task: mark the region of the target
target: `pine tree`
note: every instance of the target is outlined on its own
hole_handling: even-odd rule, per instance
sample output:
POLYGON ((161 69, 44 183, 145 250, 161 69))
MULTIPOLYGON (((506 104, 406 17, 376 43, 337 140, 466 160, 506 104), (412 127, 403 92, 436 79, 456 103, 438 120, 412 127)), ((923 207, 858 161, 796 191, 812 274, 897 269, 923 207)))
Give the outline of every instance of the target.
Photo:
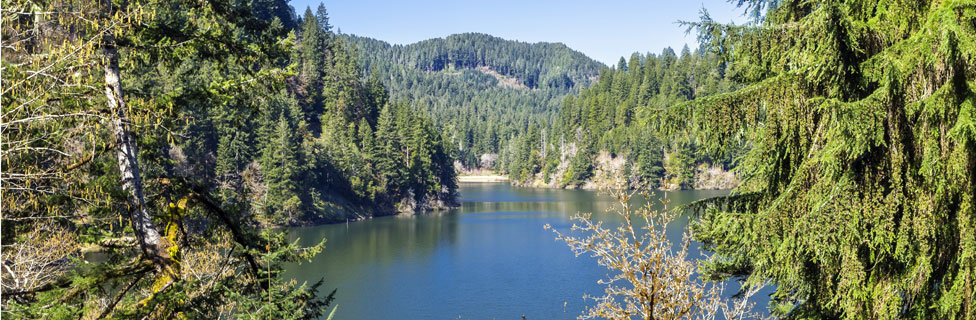
POLYGON ((268 211, 268 217, 274 223, 293 223, 301 206, 301 202, 298 196, 298 176, 300 163, 297 154, 296 139, 293 135, 293 130, 286 116, 280 115, 276 123, 274 134, 261 159, 262 168, 265 168, 264 178, 268 188, 265 206, 268 211))
POLYGON ((329 18, 327 10, 324 5, 325 4, 320 3, 316 10, 315 17, 316 21, 317 19, 317 24, 321 31, 323 33, 327 35, 332 35, 332 26, 329 22, 329 18))
POLYGON ((658 188, 665 173, 663 161, 663 147, 652 132, 644 132, 638 139, 637 143, 634 147, 636 153, 636 164, 639 168, 637 173, 638 179, 643 183, 645 188, 652 189, 658 188))
POLYGON ((410 188, 415 194, 418 200, 429 193, 439 191, 433 186, 436 186, 435 175, 431 158, 432 154, 431 137, 424 119, 420 118, 416 118, 412 123, 410 137, 408 144, 409 154, 408 168, 410 175, 410 188))
POLYGON ((300 51, 301 55, 301 69, 300 76, 304 83, 313 88, 318 88, 323 74, 323 69, 322 65, 325 61, 325 43, 321 29, 318 20, 312 12, 310 8, 307 8, 304 14, 304 18, 302 22, 302 27, 300 51))
POLYGON ((360 148, 365 158, 368 160, 372 159, 376 153, 375 149, 374 136, 373 132, 369 124, 366 119, 362 119, 358 126, 358 135, 360 143, 360 148))
POLYGON ((377 146, 377 153, 374 157, 377 162, 376 167, 383 177, 380 186, 389 192, 394 195, 399 195, 404 178, 403 166, 404 164, 400 157, 400 152, 401 148, 397 125, 394 113, 394 106, 390 104, 386 104, 383 108, 380 114, 377 127, 376 136, 379 143, 377 146))
POLYGON ((375 125, 381 108, 388 103, 389 98, 389 94, 386 88, 383 84, 380 78, 379 71, 374 69, 369 78, 366 85, 367 89, 367 102, 361 116, 360 117, 371 125, 375 125))

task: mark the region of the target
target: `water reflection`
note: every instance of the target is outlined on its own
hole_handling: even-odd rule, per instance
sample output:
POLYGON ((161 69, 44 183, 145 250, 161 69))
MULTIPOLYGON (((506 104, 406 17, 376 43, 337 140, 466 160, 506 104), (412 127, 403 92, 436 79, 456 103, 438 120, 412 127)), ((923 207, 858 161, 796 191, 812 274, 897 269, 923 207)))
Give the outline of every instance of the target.
MULTIPOLYGON (((541 228, 547 223, 560 230, 568 230, 572 224, 571 217, 580 212, 594 212, 594 217, 611 224, 620 223, 620 217, 605 212, 615 205, 612 198, 592 191, 515 188, 503 183, 461 184, 461 208, 411 216, 383 217, 360 222, 290 229, 291 236, 308 245, 327 238, 327 248, 311 262, 289 267, 289 275, 300 281, 315 281, 324 277, 326 289, 337 288, 338 318, 375 319, 518 318, 523 314, 530 319, 575 318, 586 304, 581 298, 584 293, 599 294, 604 288, 595 282, 604 277, 607 271, 588 257, 575 257, 564 243, 555 241, 552 233, 541 228)), ((668 193, 671 206, 686 204, 702 198, 723 195, 725 191, 682 191, 668 193)), ((669 238, 678 242, 688 219, 683 218, 669 225, 669 238)))
POLYGON ((299 267, 302 274, 317 273, 330 278, 329 271, 341 276, 351 274, 343 271, 371 265, 388 266, 407 260, 422 261, 440 247, 450 247, 457 243, 457 213, 446 212, 438 215, 427 215, 423 217, 409 216, 386 217, 364 221, 333 225, 294 228, 289 231, 292 238, 300 238, 303 245, 311 245, 324 238, 327 239, 326 253, 318 255, 310 262, 299 267))

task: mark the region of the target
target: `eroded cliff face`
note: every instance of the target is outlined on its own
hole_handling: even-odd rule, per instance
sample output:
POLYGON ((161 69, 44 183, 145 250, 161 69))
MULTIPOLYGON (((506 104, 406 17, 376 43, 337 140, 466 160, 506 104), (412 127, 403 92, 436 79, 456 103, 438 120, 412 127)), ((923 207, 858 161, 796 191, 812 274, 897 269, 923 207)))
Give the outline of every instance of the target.
POLYGON ((628 160, 623 156, 619 156, 615 157, 605 151, 601 151, 596 158, 593 169, 593 176, 581 185, 579 187, 582 189, 621 188, 629 186, 634 179, 628 176, 627 172, 628 160))
POLYGON ((741 182, 738 177, 735 171, 726 170, 720 166, 710 166, 703 164, 698 166, 695 172, 695 179, 693 189, 700 190, 725 190, 732 189, 738 186, 741 182))
MULTIPOLYGON (((576 148, 572 146, 564 149, 558 166, 547 175, 545 171, 538 173, 532 178, 524 182, 513 181, 512 184, 525 187, 579 189, 591 190, 610 188, 634 188, 643 185, 635 173, 640 171, 638 165, 631 162, 623 155, 613 155, 606 151, 599 152, 593 163, 592 176, 580 184, 566 184, 563 179, 570 166, 570 161, 575 154, 576 148)), ((710 190, 725 190, 734 188, 739 185, 740 181, 735 171, 726 169, 718 165, 704 163, 698 165, 694 170, 694 179, 690 186, 683 189, 710 190)), ((662 190, 677 190, 682 189, 680 184, 675 181, 672 174, 665 174, 657 189, 662 190)))
POLYGON ((408 195, 399 201, 396 206, 396 213, 411 215, 420 212, 434 210, 445 210, 459 206, 456 192, 452 193, 451 189, 443 188, 435 195, 429 194, 425 194, 421 199, 417 199, 413 190, 409 190, 408 195))

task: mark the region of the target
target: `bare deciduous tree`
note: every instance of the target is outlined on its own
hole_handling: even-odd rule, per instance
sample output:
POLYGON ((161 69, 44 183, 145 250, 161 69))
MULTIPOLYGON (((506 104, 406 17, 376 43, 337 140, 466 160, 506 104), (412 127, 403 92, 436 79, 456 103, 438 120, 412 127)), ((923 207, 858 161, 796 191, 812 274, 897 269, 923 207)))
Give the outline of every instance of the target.
POLYGON ((590 212, 576 215, 571 231, 584 236, 573 236, 561 233, 548 225, 544 226, 557 234, 557 239, 566 242, 577 256, 588 254, 597 259, 598 263, 614 272, 598 282, 607 286, 602 296, 583 296, 597 304, 586 309, 579 319, 607 318, 612 319, 714 319, 721 313, 727 319, 757 318, 762 315, 751 313, 753 305, 748 299, 762 287, 750 287, 739 298, 726 303, 721 295, 725 287, 720 283, 709 283, 702 280, 696 275, 697 263, 689 257, 690 235, 686 232, 678 248, 667 238, 666 227, 674 219, 673 212, 654 210, 651 206, 649 194, 641 194, 648 200, 647 204, 636 208, 629 202, 636 192, 618 191, 609 191, 621 207, 610 210, 623 218, 623 224, 614 228, 606 227, 603 221, 596 221, 590 212))
POLYGON ((53 282, 61 277, 70 267, 69 259, 80 251, 76 235, 59 226, 50 224, 40 224, 30 232, 22 235, 22 240, 9 245, 3 245, 1 282, 3 293, 11 293, 28 292, 53 282))

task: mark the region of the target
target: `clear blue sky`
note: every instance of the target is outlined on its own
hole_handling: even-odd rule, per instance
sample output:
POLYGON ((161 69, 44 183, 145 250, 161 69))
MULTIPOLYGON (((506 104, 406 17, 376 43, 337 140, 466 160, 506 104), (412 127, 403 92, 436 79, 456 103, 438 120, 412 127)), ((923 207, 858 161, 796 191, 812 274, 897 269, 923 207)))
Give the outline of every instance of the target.
POLYGON ((717 22, 744 21, 740 14, 744 11, 723 0, 656 0, 636 1, 614 0, 591 1, 573 0, 556 1, 552 0, 428 0, 406 1, 384 0, 290 0, 299 17, 308 5, 313 11, 322 1, 330 13, 331 23, 346 33, 370 37, 398 44, 404 44, 465 32, 481 32, 508 39, 529 42, 561 42, 607 64, 614 64, 622 56, 628 56, 634 52, 659 52, 668 45, 678 51, 686 44, 693 48, 698 45, 694 34, 685 35, 685 28, 675 24, 677 20, 698 21, 700 7, 705 7, 717 22))

